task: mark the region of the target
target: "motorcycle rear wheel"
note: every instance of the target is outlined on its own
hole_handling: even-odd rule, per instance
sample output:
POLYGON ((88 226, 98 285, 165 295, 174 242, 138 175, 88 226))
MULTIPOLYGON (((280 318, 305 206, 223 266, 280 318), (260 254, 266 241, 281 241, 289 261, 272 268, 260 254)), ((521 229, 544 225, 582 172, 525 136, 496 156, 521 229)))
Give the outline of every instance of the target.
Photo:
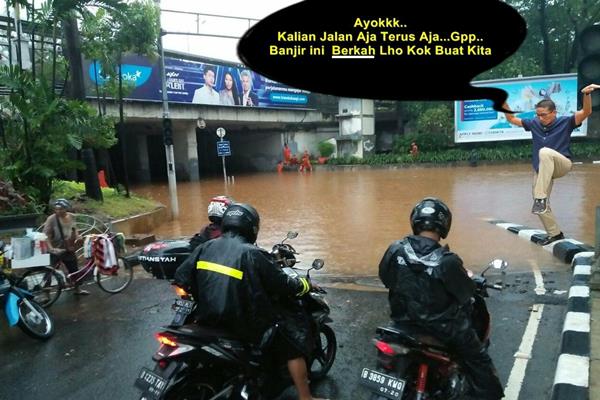
POLYGON ((27 335, 37 339, 46 340, 53 336, 54 332, 54 322, 44 309, 39 304, 32 300, 22 298, 17 302, 19 318, 18 325, 27 335))
POLYGON ((335 360, 337 349, 337 340, 334 332, 330 326, 324 324, 320 327, 320 331, 315 344, 315 349, 313 353, 313 356, 309 362, 309 376, 311 380, 319 380, 324 378, 331 368, 335 360))

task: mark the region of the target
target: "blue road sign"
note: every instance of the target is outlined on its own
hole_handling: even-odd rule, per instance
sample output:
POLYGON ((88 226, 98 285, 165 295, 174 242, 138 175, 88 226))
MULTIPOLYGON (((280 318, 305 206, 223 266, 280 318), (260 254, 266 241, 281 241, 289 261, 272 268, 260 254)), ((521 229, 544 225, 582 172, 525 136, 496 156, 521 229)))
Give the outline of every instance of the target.
POLYGON ((217 144, 217 152, 218 156, 231 156, 230 142, 228 141, 218 141, 217 144))

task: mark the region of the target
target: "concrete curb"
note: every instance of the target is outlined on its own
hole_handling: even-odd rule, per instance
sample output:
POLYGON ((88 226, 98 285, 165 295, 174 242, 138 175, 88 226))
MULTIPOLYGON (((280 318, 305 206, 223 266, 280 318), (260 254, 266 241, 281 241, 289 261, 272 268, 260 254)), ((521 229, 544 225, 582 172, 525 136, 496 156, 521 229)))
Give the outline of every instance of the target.
MULTIPOLYGON (((569 237, 564 239, 558 240, 543 247, 543 249, 553 253, 555 257, 566 263, 571 263, 577 253, 593 251, 592 247, 569 237)), ((488 222, 518 235, 537 244, 548 237, 547 233, 543 230, 531 228, 523 225, 511 223, 501 220, 489 220, 488 222)))
POLYGON ((573 278, 569 294, 566 317, 563 327, 560 350, 552 392, 551 400, 585 400, 589 399, 590 365, 590 346, 591 342, 590 331, 591 314, 589 281, 591 273, 591 267, 593 252, 580 252, 574 256, 572 263, 573 271, 573 278))
MULTIPOLYGON (((572 264, 573 272, 573 277, 569 293, 566 316, 562 332, 560 351, 555 374, 551 400, 589 400, 591 330, 590 329, 591 318, 590 291, 589 285, 591 273, 592 258, 594 254, 591 247, 573 239, 566 238, 542 247, 546 250, 550 251, 563 262, 572 264)), ((520 225, 493 219, 490 223, 505 229, 535 243, 538 243, 549 235, 543 230, 533 229, 520 225)))

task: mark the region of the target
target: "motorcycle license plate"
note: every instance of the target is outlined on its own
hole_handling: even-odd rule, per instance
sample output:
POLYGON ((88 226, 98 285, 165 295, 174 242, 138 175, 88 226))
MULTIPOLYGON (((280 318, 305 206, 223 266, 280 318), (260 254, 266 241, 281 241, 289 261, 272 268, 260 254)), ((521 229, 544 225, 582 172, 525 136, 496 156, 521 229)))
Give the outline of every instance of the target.
POLYGON ((361 374, 361 384, 371 389, 375 393, 381 396, 391 399, 400 399, 402 395, 406 383, 404 380, 381 373, 364 367, 361 374))
POLYGON ((175 303, 173 304, 172 308, 176 313, 171 324, 173 326, 180 326, 184 324, 187 317, 192 312, 195 302, 193 301, 181 299, 176 299, 175 303))
POLYGON ((134 385, 143 391, 143 398, 156 400, 160 399, 160 398, 168 384, 168 381, 146 368, 142 368, 136 381, 134 385))

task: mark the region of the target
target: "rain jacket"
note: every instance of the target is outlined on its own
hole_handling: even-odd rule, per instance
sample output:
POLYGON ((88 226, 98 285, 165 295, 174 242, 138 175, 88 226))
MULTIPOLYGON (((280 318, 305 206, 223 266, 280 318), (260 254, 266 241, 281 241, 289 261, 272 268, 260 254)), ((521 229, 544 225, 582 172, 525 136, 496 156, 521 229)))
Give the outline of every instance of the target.
POLYGON ((474 295, 475 286, 463 267, 462 260, 455 254, 449 251, 447 246, 442 247, 437 241, 425 237, 412 235, 390 245, 379 264, 379 277, 389 290, 389 300, 391 311, 391 318, 396 322, 411 322, 423 325, 429 325, 434 322, 441 322, 463 318, 465 314, 461 310, 465 305, 470 304, 470 298, 474 295))
MULTIPOLYGON (((273 261, 269 253, 251 244, 245 243, 241 237, 230 232, 217 239, 209 241, 197 248, 175 273, 175 283, 191 288, 199 305, 197 309, 197 321, 203 325, 226 329, 249 341, 257 342, 264 332, 277 321, 283 321, 278 303, 290 296, 302 296, 310 291, 310 283, 304 278, 292 277, 283 272, 273 261)), ((300 328, 301 335, 306 336, 308 331, 300 328)), ((291 339, 306 340, 305 336, 291 339)), ((293 333, 293 328, 286 330, 293 333)))

